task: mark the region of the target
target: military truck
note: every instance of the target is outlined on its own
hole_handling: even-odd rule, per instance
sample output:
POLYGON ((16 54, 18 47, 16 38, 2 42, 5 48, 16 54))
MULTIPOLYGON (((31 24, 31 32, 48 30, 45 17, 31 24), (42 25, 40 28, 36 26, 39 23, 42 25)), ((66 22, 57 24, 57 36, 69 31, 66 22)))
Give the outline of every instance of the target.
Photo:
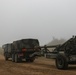
POLYGON ((1 47, 4 49, 4 54, 5 60, 7 60, 12 57, 12 49, 13 51, 12 43, 7 43, 9 44, 5 44, 1 47))
POLYGON ((13 43, 9 44, 7 44, 3 45, 4 52, 5 60, 8 60, 8 58, 12 58, 12 61, 17 63, 18 62, 22 61, 24 59, 27 61, 33 62, 34 61, 36 57, 40 55, 39 52, 40 54, 39 50, 41 49, 36 49, 35 47, 39 46, 39 42, 38 39, 20 39, 22 40, 13 41, 13 43))

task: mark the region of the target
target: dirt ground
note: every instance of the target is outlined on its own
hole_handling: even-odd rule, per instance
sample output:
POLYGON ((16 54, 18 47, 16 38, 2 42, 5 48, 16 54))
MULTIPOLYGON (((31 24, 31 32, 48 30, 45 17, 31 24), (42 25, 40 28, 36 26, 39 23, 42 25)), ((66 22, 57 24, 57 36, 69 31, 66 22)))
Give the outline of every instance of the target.
POLYGON ((36 59, 33 63, 28 62, 30 63, 23 62, 21 63, 15 63, 10 60, 9 61, 5 61, 3 56, 1 54, 0 56, 0 75, 76 75, 76 66, 75 65, 71 66, 70 65, 68 70, 58 70, 55 65, 54 60, 43 58, 44 57, 36 59))

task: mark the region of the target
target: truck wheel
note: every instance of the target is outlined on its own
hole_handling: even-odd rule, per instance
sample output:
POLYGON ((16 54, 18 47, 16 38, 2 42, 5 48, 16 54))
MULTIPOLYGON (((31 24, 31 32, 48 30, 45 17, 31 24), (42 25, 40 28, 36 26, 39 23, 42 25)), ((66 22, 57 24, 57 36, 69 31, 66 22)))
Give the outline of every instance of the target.
POLYGON ((15 62, 18 63, 18 54, 15 54, 15 62))
POLYGON ((35 58, 31 58, 30 61, 30 62, 34 62, 35 58))
POLYGON ((27 59, 26 58, 26 62, 29 62, 31 60, 27 59))
POLYGON ((22 62, 22 59, 20 58, 18 58, 18 62, 22 62))
POLYGON ((12 62, 15 62, 15 54, 12 54, 12 62))
POLYGON ((7 53, 5 53, 5 59, 7 62, 8 58, 7 53))
POLYGON ((64 55, 58 54, 56 58, 56 67, 59 69, 63 69, 64 70, 68 68, 68 66, 67 57, 64 55))

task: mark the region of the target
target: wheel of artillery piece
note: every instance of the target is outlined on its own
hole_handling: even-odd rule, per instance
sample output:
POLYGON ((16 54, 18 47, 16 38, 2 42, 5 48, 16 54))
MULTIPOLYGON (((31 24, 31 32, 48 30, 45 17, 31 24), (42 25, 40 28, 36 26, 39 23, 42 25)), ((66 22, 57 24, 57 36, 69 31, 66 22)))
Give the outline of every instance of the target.
POLYGON ((7 62, 8 58, 7 53, 5 53, 5 59, 7 62))
POLYGON ((59 69, 66 70, 68 68, 68 64, 66 56, 62 54, 58 54, 56 58, 56 62, 54 63, 56 63, 56 67, 59 69))
POLYGON ((35 58, 31 58, 30 61, 30 62, 34 62, 35 58))
POLYGON ((18 63, 18 54, 15 54, 15 62, 18 63))

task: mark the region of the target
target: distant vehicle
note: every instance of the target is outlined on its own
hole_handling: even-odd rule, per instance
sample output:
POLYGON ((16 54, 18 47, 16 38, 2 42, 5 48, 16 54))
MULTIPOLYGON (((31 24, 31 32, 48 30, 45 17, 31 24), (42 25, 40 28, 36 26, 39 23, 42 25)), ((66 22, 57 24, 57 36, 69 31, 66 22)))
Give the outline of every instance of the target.
POLYGON ((10 43, 10 44, 6 44, 1 47, 4 49, 4 56, 5 56, 5 60, 8 60, 9 58, 12 58, 12 60, 13 62, 16 62, 16 63, 22 61, 22 59, 25 59, 27 61, 33 62, 35 60, 36 56, 39 56, 40 54, 39 53, 41 53, 39 52, 39 49, 37 49, 35 47, 39 46, 39 42, 38 39, 22 39, 22 40, 15 41, 13 43, 10 43), (35 49, 34 48, 35 48, 35 49))
POLYGON ((12 49, 13 51, 12 43, 9 43, 2 46, 2 47, 4 50, 4 54, 5 60, 8 60, 8 58, 12 57, 12 49))

